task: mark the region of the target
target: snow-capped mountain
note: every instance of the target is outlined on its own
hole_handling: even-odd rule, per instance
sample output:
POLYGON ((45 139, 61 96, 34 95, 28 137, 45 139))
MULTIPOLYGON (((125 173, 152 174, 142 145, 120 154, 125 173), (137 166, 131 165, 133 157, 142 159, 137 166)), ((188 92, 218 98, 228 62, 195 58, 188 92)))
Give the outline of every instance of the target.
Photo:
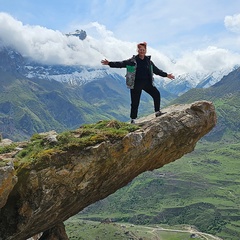
POLYGON ((87 36, 86 31, 82 30, 77 30, 74 32, 66 34, 66 36, 73 36, 77 37, 81 40, 87 39, 86 38, 87 36))
POLYGON ((31 79, 35 78, 42 79, 54 80, 59 82, 66 83, 72 86, 80 86, 90 82, 94 80, 101 79, 105 77, 110 76, 114 78, 119 78, 120 76, 116 73, 110 69, 103 68, 99 69, 95 68, 96 69, 83 66, 71 66, 55 65, 51 66, 47 65, 29 65, 31 64, 24 66, 24 68, 23 75, 28 78, 31 79))
POLYGON ((239 67, 240 66, 233 66, 235 67, 222 69, 218 71, 215 71, 207 73, 202 73, 200 72, 183 74, 175 77, 177 78, 173 81, 165 79, 159 79, 155 82, 157 82, 156 86, 160 86, 169 92, 179 96, 180 95, 184 93, 193 88, 207 88, 211 86, 220 81, 223 77, 239 67))
POLYGON ((3 69, 5 71, 21 75, 29 79, 37 79, 54 80, 62 83, 66 83, 72 86, 80 86, 90 82, 94 80, 102 79, 108 77, 119 79, 119 78, 123 79, 123 77, 117 73, 112 69, 108 68, 93 68, 85 66, 78 66, 56 65, 45 65, 35 62, 34 62, 27 58, 24 58, 21 54, 14 50, 3 46, 0 50, 0 69, 3 69))
MULTIPOLYGON (((116 73, 115 69, 107 68, 92 68, 84 66, 75 66, 53 65, 42 65, 30 63, 23 66, 22 72, 24 76, 30 79, 35 78, 42 79, 55 80, 59 82, 66 83, 72 86, 80 86, 90 82, 94 80, 101 79, 110 76, 114 78, 123 78, 123 76, 117 73, 116 73)), ((206 88, 211 86, 221 80, 223 76, 238 68, 238 66, 234 66, 236 67, 223 69, 219 71, 214 71, 210 73, 202 73, 198 72, 194 73, 189 73, 177 76, 174 81, 164 78, 156 78, 155 81, 156 86, 178 96, 184 93, 193 88, 206 88)))
POLYGON ((221 80, 222 78, 238 68, 239 68, 239 65, 235 65, 234 67, 222 69, 219 71, 215 71, 211 73, 206 74, 206 76, 205 77, 200 79, 200 80, 196 86, 196 88, 207 88, 213 85, 221 80))

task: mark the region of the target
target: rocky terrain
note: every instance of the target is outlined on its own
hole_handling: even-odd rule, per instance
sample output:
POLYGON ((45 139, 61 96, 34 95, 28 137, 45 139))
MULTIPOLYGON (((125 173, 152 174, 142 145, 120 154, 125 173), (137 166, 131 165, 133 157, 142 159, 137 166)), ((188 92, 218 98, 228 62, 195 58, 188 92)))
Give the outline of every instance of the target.
MULTIPOLYGON (((127 184, 140 174, 146 171, 150 171, 161 167, 180 158, 185 154, 193 151, 197 141, 210 131, 216 124, 216 115, 214 106, 211 102, 199 101, 191 104, 181 105, 174 105, 164 110, 166 114, 156 119, 153 114, 138 121, 136 130, 131 131, 120 138, 104 137, 102 141, 96 143, 97 135, 91 146, 73 145, 67 145, 60 148, 56 147, 59 141, 58 134, 52 132, 46 133, 41 141, 42 148, 36 155, 31 155, 26 160, 26 149, 34 149, 34 142, 14 143, 14 148, 3 153, 0 156, 0 239, 13 240, 24 240, 42 232, 40 239, 68 239, 65 231, 63 222, 91 204, 110 195, 127 184)), ((74 138, 78 139, 85 136, 82 131, 76 129, 74 138)), ((112 129, 118 128, 118 121, 110 121, 108 127, 112 129)), ((5 145, 7 141, 1 140, 5 145)))

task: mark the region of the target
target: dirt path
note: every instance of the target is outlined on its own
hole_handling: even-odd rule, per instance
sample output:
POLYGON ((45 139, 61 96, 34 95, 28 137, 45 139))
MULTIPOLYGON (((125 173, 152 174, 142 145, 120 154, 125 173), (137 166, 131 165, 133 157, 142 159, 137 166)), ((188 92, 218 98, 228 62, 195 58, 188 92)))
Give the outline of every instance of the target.
POLYGON ((189 227, 190 228, 185 230, 175 229, 168 229, 160 227, 152 227, 140 226, 143 228, 150 230, 149 232, 153 234, 153 233, 155 233, 154 235, 157 237, 156 233, 154 232, 158 231, 173 232, 185 233, 194 234, 202 237, 203 239, 208 240, 224 240, 216 236, 211 235, 211 234, 200 232, 193 228, 189 227))

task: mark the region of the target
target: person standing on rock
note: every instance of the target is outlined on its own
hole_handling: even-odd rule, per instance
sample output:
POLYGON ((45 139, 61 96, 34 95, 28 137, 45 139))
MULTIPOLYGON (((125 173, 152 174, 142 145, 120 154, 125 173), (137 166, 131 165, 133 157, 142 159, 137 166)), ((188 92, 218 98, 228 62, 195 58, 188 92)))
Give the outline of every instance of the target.
POLYGON ((157 88, 153 84, 153 74, 154 74, 171 79, 175 78, 171 73, 169 74, 157 68, 151 60, 151 56, 146 56, 147 49, 147 45, 146 41, 141 43, 137 44, 138 55, 134 55, 129 59, 122 61, 112 62, 105 59, 100 62, 104 65, 108 65, 113 68, 127 68, 126 78, 126 82, 127 86, 130 90, 131 102, 131 111, 130 113, 131 123, 135 123, 135 119, 137 118, 141 94, 143 90, 149 94, 153 98, 154 104, 155 116, 158 117, 163 114, 160 110, 160 104, 161 98, 160 93, 157 88))

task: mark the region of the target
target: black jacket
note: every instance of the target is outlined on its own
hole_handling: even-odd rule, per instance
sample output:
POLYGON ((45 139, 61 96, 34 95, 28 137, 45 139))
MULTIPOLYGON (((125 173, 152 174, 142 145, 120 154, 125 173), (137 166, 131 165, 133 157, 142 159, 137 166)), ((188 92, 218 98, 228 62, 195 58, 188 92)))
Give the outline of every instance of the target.
MULTIPOLYGON (((127 69, 126 78, 126 83, 128 88, 132 89, 134 88, 136 73, 137 67, 137 63, 136 58, 138 55, 137 56, 133 55, 133 57, 129 59, 121 61, 113 62, 109 62, 109 66, 113 68, 125 68, 127 69)), ((151 60, 151 56, 146 56, 147 60, 148 67, 149 71, 149 76, 151 76, 152 83, 153 85, 153 79, 154 81, 153 74, 155 74, 163 77, 167 77, 167 73, 157 68, 151 60)))

